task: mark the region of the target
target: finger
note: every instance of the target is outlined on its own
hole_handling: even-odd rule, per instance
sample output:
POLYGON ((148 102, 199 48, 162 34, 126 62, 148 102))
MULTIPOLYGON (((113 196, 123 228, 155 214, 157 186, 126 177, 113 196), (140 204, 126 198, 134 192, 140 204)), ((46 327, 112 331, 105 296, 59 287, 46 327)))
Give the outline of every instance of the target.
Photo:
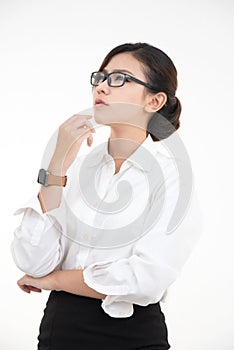
POLYGON ((22 285, 29 285, 29 283, 27 282, 29 282, 31 277, 26 274, 27 275, 25 275, 17 281, 17 283, 19 286, 22 285))
POLYGON ((20 289, 25 292, 28 293, 30 293, 30 288, 26 285, 19 285, 20 289))
POLYGON ((33 286, 27 286, 30 290, 31 291, 40 293, 41 291, 42 290, 38 288, 33 286))
POLYGON ((18 286, 21 288, 21 287, 27 289, 28 289, 28 285, 30 285, 30 276, 26 275, 25 274, 22 278, 17 281, 18 286))
POLYGON ((93 130, 91 131, 95 132, 95 130, 93 126, 90 121, 86 120, 88 119, 79 118, 79 119, 74 120, 70 123, 67 125, 66 126, 66 130, 70 130, 70 131, 78 129, 83 129, 85 125, 88 130, 93 130))
POLYGON ((96 131, 91 122, 87 120, 85 122, 86 127, 87 125, 88 127, 92 132, 96 132, 96 131))
POLYGON ((86 115, 76 114, 66 120, 62 125, 65 125, 66 123, 67 126, 74 122, 78 120, 80 120, 84 121, 88 119, 90 119, 93 117, 90 115, 86 115))
POLYGON ((93 136, 91 133, 87 139, 87 145, 90 147, 92 145, 93 141, 93 136))
POLYGON ((41 292, 41 289, 38 288, 30 285, 24 284, 19 284, 18 282, 18 286, 21 287, 19 288, 25 292, 30 293, 31 291, 36 292, 41 292))
MULTIPOLYGON (((96 132, 92 124, 88 122, 85 122, 81 125, 76 125, 76 127, 75 129, 73 125, 72 131, 71 129, 70 132, 73 138, 73 142, 72 145, 74 145, 77 141, 79 142, 83 141, 88 138, 91 134, 90 132, 96 132)), ((92 144, 93 140, 91 136, 89 142, 91 141, 92 144)))

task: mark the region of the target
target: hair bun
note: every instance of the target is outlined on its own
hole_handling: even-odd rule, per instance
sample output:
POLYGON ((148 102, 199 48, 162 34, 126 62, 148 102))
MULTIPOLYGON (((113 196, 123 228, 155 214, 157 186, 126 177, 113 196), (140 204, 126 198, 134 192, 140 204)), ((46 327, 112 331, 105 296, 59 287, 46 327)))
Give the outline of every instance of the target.
POLYGON ((147 134, 151 133, 150 134, 154 141, 159 141, 168 137, 180 127, 180 116, 182 108, 180 101, 176 96, 169 95, 166 103, 160 110, 153 114, 153 115, 149 121, 147 127, 147 134))

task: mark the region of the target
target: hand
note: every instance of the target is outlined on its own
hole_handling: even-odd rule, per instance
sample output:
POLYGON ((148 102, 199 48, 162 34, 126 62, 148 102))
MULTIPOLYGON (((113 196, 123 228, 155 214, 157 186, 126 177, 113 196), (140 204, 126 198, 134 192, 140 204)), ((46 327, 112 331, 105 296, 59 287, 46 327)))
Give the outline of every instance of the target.
POLYGON ((89 115, 82 115, 76 114, 70 118, 63 123, 59 128, 56 146, 55 151, 50 164, 49 169, 53 174, 61 176, 66 174, 67 169, 68 169, 75 159, 82 143, 85 140, 87 140, 87 145, 91 146, 93 142, 92 132, 96 132, 92 124, 87 120, 92 117, 89 115))
POLYGON ((43 277, 37 278, 35 278, 26 274, 22 278, 17 281, 18 286, 25 292, 30 293, 31 291, 36 292, 41 292, 42 289, 47 290, 53 290, 57 289, 56 282, 56 276, 58 271, 53 271, 53 272, 43 277))

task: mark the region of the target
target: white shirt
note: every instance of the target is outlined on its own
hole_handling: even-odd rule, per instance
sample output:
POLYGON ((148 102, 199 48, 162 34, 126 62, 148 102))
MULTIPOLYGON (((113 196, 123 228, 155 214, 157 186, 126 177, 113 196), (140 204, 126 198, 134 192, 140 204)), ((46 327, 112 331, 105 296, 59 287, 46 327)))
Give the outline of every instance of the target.
POLYGON ((183 265, 188 258, 200 233, 200 228, 197 207, 191 204, 184 220, 173 232, 167 232, 167 228, 177 203, 181 184, 174 159, 157 151, 157 144, 149 135, 130 157, 123 162, 119 172, 115 175, 115 162, 108 152, 108 141, 100 145, 88 154, 78 157, 69 170, 68 179, 59 208, 43 213, 36 194, 29 200, 25 206, 17 210, 15 214, 24 213, 20 226, 16 228, 11 248, 14 260, 19 269, 34 277, 41 277, 57 269, 83 269, 84 282, 95 290, 106 295, 101 304, 104 311, 112 317, 130 317, 134 311, 134 304, 145 306, 162 300, 168 288, 177 278, 183 265))

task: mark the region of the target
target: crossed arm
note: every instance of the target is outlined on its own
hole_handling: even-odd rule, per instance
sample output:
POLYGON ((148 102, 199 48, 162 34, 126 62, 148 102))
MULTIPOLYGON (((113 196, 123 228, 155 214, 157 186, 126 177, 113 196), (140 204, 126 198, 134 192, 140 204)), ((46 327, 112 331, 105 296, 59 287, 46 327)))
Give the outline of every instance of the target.
MULTIPOLYGON (((70 293, 93 298, 99 299, 103 299, 107 296, 100 293, 89 287, 84 281, 83 274, 83 270, 79 269, 80 270, 56 270, 43 277, 37 278, 31 276, 26 274, 22 278, 17 281, 18 286, 25 292, 29 293, 32 291, 37 292, 41 292, 41 290, 62 290, 70 293)), ((38 196, 39 201, 42 207, 44 213, 45 211, 40 200, 40 197, 38 196)), ((56 194, 59 196, 59 193, 56 194)))
POLYGON ((28 275, 24 275, 22 278, 17 281, 18 286, 25 292, 30 293, 31 291, 36 292, 41 292, 41 290, 62 290, 74 294, 99 299, 103 299, 107 296, 100 293, 89 287, 84 281, 83 274, 83 270, 56 270, 51 273, 43 277, 37 278, 28 275))

